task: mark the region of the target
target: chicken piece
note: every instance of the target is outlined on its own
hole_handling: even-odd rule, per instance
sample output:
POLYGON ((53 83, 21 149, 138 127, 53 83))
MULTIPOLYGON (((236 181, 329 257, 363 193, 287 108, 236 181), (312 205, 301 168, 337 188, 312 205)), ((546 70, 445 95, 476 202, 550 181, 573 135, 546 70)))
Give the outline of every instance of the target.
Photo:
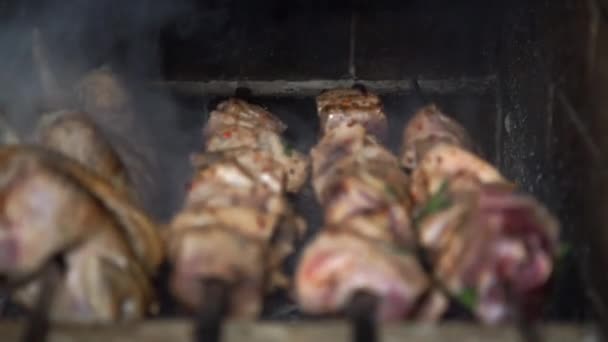
MULTIPOLYGON (((332 184, 342 179, 345 174, 351 173, 353 169, 367 170, 384 173, 378 181, 372 182, 384 190, 386 190, 385 184, 395 184, 395 191, 400 192, 402 187, 407 181, 407 177, 399 168, 398 160, 375 139, 367 134, 363 126, 343 124, 323 136, 319 143, 311 151, 313 170, 313 187, 320 202, 324 204, 327 200, 324 194, 330 189, 332 184)), ((361 171, 365 174, 370 172, 361 171)), ((371 175, 367 178, 376 177, 371 175)))
MULTIPOLYGON (((51 307, 50 317, 53 321, 87 323, 105 323, 121 321, 130 321, 144 318, 147 314, 155 312, 157 306, 154 296, 151 282, 142 268, 135 260, 130 250, 110 217, 104 216, 97 222, 105 226, 90 236, 66 255, 66 269, 55 293, 51 307)), ((17 301, 30 308, 34 306, 40 290, 41 281, 35 280, 16 292, 15 297, 17 301)))
POLYGON ((286 181, 287 191, 292 192, 298 192, 306 180, 307 176, 309 162, 307 157, 291 148, 286 142, 282 141, 281 137, 275 132, 258 128, 253 128, 233 125, 231 126, 226 126, 216 134, 210 136, 206 141, 206 152, 233 151, 237 151, 240 149, 257 149, 270 154, 274 160, 284 168, 286 175, 286 181))
MULTIPOLYGON (((374 295, 380 301, 376 314, 379 320, 392 320, 415 315, 419 308, 421 298, 428 289, 430 282, 413 253, 415 240, 410 221, 410 203, 408 193, 409 178, 401 169, 398 159, 380 144, 379 140, 386 128, 386 121, 380 101, 377 97, 358 90, 335 90, 320 95, 317 99, 324 135, 319 142, 311 151, 313 175, 313 186, 318 200, 325 209, 325 226, 319 236, 306 249, 298 267, 295 280, 298 302, 305 311, 318 314, 339 312, 346 308, 355 294, 361 291, 374 295)), ((424 317, 430 319, 433 313, 429 311, 424 317)))
POLYGON ((281 193, 285 191, 286 187, 286 176, 282 165, 275 161, 271 154, 265 151, 246 148, 237 148, 216 152, 199 153, 192 156, 191 160, 193 165, 197 169, 203 169, 217 163, 232 159, 236 164, 242 168, 245 173, 254 177, 256 181, 265 185, 272 191, 276 193, 281 193))
POLYGON ((343 124, 326 134, 311 152, 313 164, 313 185, 320 203, 325 207, 325 225, 344 224, 347 219, 353 228, 371 237, 391 237, 403 242, 412 240, 410 225, 409 200, 407 192, 408 178, 401 170, 397 159, 373 138, 366 135, 364 127, 358 124, 354 125, 343 124), (359 217, 370 214, 370 219, 359 217))
POLYGON ((203 304, 202 283, 203 279, 218 279, 230 286, 230 316, 249 317, 258 315, 261 309, 263 295, 269 291, 287 286, 289 281, 282 272, 283 261, 293 252, 294 244, 302 238, 305 225, 301 217, 295 215, 284 195, 285 191, 297 191, 307 178, 308 158, 297 152, 291 151, 279 135, 285 128, 284 124, 262 108, 237 99, 231 99, 219 105, 217 110, 213 111, 204 131, 205 141, 205 152, 193 155, 191 162, 197 169, 189 186, 184 206, 171 222, 170 257, 175 266, 171 277, 172 291, 185 306, 194 309, 203 304))
POLYGON ((59 111, 45 114, 39 122, 35 135, 35 142, 61 153, 78 161, 87 167, 103 176, 119 189, 131 191, 131 186, 127 170, 118 155, 93 122, 83 113, 71 111, 59 111))
POLYGON ((432 104, 424 107, 418 111, 405 127, 403 137, 401 160, 402 165, 406 168, 411 170, 415 169, 428 150, 439 143, 453 144, 466 150, 473 150, 472 140, 464 128, 459 123, 445 115, 440 111, 436 105, 432 104))
POLYGON ((279 216, 285 208, 285 200, 281 194, 274 191, 261 181, 256 181, 256 179, 263 178, 250 173, 232 160, 230 159, 226 161, 217 162, 210 166, 197 172, 190 184, 188 192, 186 196, 186 204, 183 208, 188 208, 193 205, 196 206, 203 205, 210 208, 231 207, 240 206, 253 208, 261 212, 279 216))
POLYGON ((351 124, 358 123, 364 126, 367 132, 381 139, 385 138, 387 134, 387 125, 386 118, 380 98, 376 95, 359 89, 334 89, 321 93, 316 99, 322 132, 327 133, 343 123, 351 124))
POLYGON ((122 192, 118 191, 101 177, 68 158, 49 150, 28 146, 7 146, 0 149, 0 188, 7 189, 1 192, 4 197, 3 206, 8 210, 14 210, 14 218, 5 220, 5 239, 3 243, 8 246, 2 250, 13 251, 4 256, 8 261, 20 258, 12 254, 26 250, 28 254, 23 256, 26 260, 18 260, 13 262, 25 262, 29 265, 12 267, 30 272, 41 265, 51 254, 64 249, 79 239, 86 237, 90 229, 95 229, 94 218, 89 218, 91 206, 100 204, 117 222, 137 258, 148 274, 154 275, 163 258, 163 244, 156 225, 122 192), (38 225, 52 237, 45 239, 37 232, 33 236, 15 239, 15 234, 30 234, 30 229, 15 230, 16 224, 29 227, 38 225), (39 246, 40 241, 44 241, 44 247, 22 248, 18 245, 32 243, 39 246), (15 208, 11 209, 12 198, 6 197, 15 190, 15 208), (34 220, 33 222, 21 225, 20 220, 34 220), (20 182, 31 183, 30 187, 23 187, 20 182), (77 222, 86 218, 92 222, 82 223, 77 222), (54 225, 49 225, 49 222, 58 222, 54 225), (43 229, 50 226, 53 230, 43 229), (59 233, 53 229, 60 229, 59 233))
POLYGON ((97 221, 103 214, 88 194, 68 179, 56 173, 31 156, 15 156, 9 163, 5 159, 0 162, 3 171, 0 175, 0 192, 2 199, 0 209, 0 273, 11 279, 18 279, 37 271, 55 254, 84 239, 101 228, 97 221))
POLYGON ((242 235, 263 241, 268 241, 272 236, 276 227, 280 221, 280 216, 273 213, 264 213, 252 207, 242 206, 209 208, 202 204, 198 206, 190 206, 178 214, 174 219, 172 223, 174 230, 186 229, 204 224, 221 223, 230 229, 242 235))
MULTIPOLYGON (((0 192, 3 198, 0 210, 0 273, 11 282, 19 282, 34 275, 53 257, 62 254, 66 260, 67 268, 59 286, 51 314, 53 320, 103 322, 142 317, 154 307, 154 303, 150 279, 162 258, 162 247, 160 239, 153 224, 109 185, 100 178, 74 161, 48 150, 33 147, 11 146, 0 148, 0 192)), ((17 293, 18 300, 27 306, 32 306, 40 287, 40 280, 35 279, 17 293)))
POLYGON ((356 156, 363 147, 365 142, 366 132, 363 126, 359 125, 343 125, 338 128, 324 135, 316 146, 311 149, 310 153, 312 161, 312 183, 317 199, 322 203, 326 202, 323 193, 331 182, 356 164, 356 156))
POLYGON ((201 289, 203 279, 218 279, 230 286, 230 315, 237 317, 249 317, 256 316, 260 313, 264 288, 265 250, 263 242, 253 239, 249 239, 238 233, 219 225, 210 225, 194 227, 172 233, 169 248, 169 253, 175 267, 171 277, 171 288, 177 299, 186 307, 194 310, 204 304, 201 289))
POLYGON ((406 317, 412 313, 420 296, 428 289, 429 281, 415 257, 410 251, 397 249, 391 245, 367 239, 351 232, 344 232, 325 227, 322 232, 306 249, 301 259, 295 278, 297 299, 304 311, 316 314, 323 314, 339 312, 348 305, 349 300, 359 291, 365 291, 377 297, 379 302, 376 314, 379 320, 394 320, 406 317))
POLYGON ((280 134, 286 129, 286 125, 273 115, 261 107, 235 98, 231 98, 219 104, 217 108, 211 112, 209 119, 205 125, 204 134, 206 136, 216 135, 221 131, 228 127, 235 126, 256 130, 262 130, 269 131, 280 134))
POLYGON ((185 206, 174 219, 171 225, 174 232, 209 225, 219 225, 236 233, 271 244, 267 272, 272 274, 269 284, 270 288, 285 286, 286 282, 281 269, 284 259, 293 252, 293 244, 302 237, 306 225, 301 218, 295 215, 282 195, 284 188, 281 184, 284 174, 269 155, 263 151, 242 149, 228 150, 224 153, 216 152, 195 155, 194 163, 200 168, 190 184, 185 206))
POLYGON ((553 267, 553 259, 557 251, 558 235, 558 223, 545 208, 530 196, 516 193, 510 188, 499 184, 484 184, 474 191, 447 192, 439 195, 447 197, 447 207, 427 215, 420 220, 418 227, 420 234, 420 242, 432 262, 436 279, 442 283, 454 297, 459 298, 466 294, 472 311, 485 323, 496 323, 509 318, 511 299, 505 291, 506 286, 516 295, 525 299, 547 283, 553 267))
MULTIPOLYGON (((199 239, 188 236, 200 234, 197 227, 215 227, 210 229, 221 230, 234 236, 228 240, 233 244, 236 238, 243 239, 267 251, 262 262, 266 265, 261 272, 269 277, 265 284, 266 288, 264 292, 268 292, 280 288, 288 287, 289 281, 283 272, 283 263, 287 257, 293 253, 295 244, 303 238, 306 227, 304 220, 293 212, 291 208, 284 209, 285 214, 266 226, 272 228, 270 232, 272 236, 263 235, 256 231, 252 231, 250 227, 256 227, 255 219, 242 214, 243 208, 235 208, 232 216, 221 216, 216 214, 214 210, 202 207, 200 208, 190 208, 179 213, 171 224, 173 235, 172 239, 195 240, 199 239)), ((255 268, 242 274, 256 274, 259 270, 257 264, 255 268)), ((176 251, 186 247, 172 242, 171 244, 176 251)), ((172 255, 173 261, 177 264, 187 262, 172 255)), ((184 280, 178 280, 181 274, 176 274, 173 278, 175 283, 180 283, 184 280)), ((233 281, 232 278, 222 278, 223 274, 218 274, 216 278, 233 281)), ((198 247, 201 251, 209 247, 202 245, 198 247)), ((177 294, 183 288, 173 287, 177 294)), ((187 269, 194 266, 186 264, 182 267, 187 269)), ((192 306, 198 305, 196 301, 191 301, 192 306)), ((257 314, 257 311, 253 312, 246 311, 253 315, 257 314)), ((192 240, 187 244, 195 244, 192 240)), ((191 246, 193 251, 196 246, 191 246)))
MULTIPOLYGON (((289 167, 289 164, 303 164, 294 166, 305 173, 307 164, 304 156, 292 153, 279 136, 287 128, 282 122, 269 112, 257 106, 238 99, 230 99, 219 104, 216 110, 212 112, 204 130, 206 152, 227 151, 232 150, 233 155, 248 149, 256 148, 268 153, 279 163, 285 167, 289 167)), ((292 185, 294 176, 293 172, 287 174, 289 188, 299 187, 305 179, 296 180, 297 186, 292 185)))
POLYGON ((412 199, 416 205, 420 205, 424 203, 435 193, 440 189, 444 182, 448 181, 450 188, 454 190, 458 189, 462 190, 478 188, 479 184, 492 183, 498 183, 508 186, 512 184, 505 180, 498 170, 488 163, 475 155, 455 145, 441 143, 428 150, 412 174, 410 191, 412 199))

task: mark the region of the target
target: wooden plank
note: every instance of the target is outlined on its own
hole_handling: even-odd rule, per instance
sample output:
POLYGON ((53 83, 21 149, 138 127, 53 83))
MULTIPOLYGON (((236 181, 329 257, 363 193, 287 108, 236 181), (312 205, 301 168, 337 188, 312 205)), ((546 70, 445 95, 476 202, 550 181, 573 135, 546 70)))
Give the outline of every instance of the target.
MULTIPOLYGON (((134 325, 116 325, 111 327, 91 326, 61 326, 53 328, 49 342, 75 342, 79 341, 102 342, 121 342, 142 341, 155 342, 168 341, 172 342, 191 341, 191 322, 180 320, 164 321, 151 321, 134 325)), ((285 341, 295 342, 348 341, 350 336, 349 327, 342 322, 328 322, 268 323, 240 322, 231 322, 226 325, 224 332, 224 341, 276 342, 285 341)), ((482 327, 478 325, 461 323, 450 323, 441 325, 409 324, 389 325, 382 329, 382 340, 386 342, 401 342, 406 341, 429 342, 451 341, 466 342, 492 341, 496 342, 519 341, 520 337, 513 327, 482 327)), ((566 325, 548 324, 540 328, 545 341, 557 342, 576 341, 594 342, 600 340, 596 332, 590 325, 566 325)), ((14 322, 0 322, 0 335, 3 342, 19 341, 22 324, 14 322)))

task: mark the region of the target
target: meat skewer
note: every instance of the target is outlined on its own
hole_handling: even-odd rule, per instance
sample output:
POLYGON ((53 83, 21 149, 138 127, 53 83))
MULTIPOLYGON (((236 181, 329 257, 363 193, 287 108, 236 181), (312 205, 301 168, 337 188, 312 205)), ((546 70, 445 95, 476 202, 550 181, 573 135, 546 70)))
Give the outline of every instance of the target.
POLYGON ((104 177, 118 189, 123 190, 135 197, 129 174, 121 159, 94 122, 83 112, 64 110, 44 114, 39 121, 33 138, 34 142, 61 153, 78 161, 88 168, 104 177))
MULTIPOLYGON (((169 246, 170 258, 174 268, 171 278, 172 292, 185 307, 192 310, 211 310, 219 304, 206 297, 210 284, 221 283, 229 295, 226 314, 232 317, 253 318, 260 313, 263 295, 267 292, 287 285, 287 280, 281 271, 282 262, 293 252, 294 244, 302 237, 305 227, 303 219, 296 215, 287 201, 285 192, 297 192, 307 178, 308 159, 300 153, 289 148, 280 137, 286 126, 270 113, 260 107, 233 98, 221 103, 210 115, 204 129, 205 146, 203 151, 192 156, 192 163, 196 170, 188 189, 183 209, 172 219, 169 246)), ((203 316, 207 322, 213 321, 205 311, 203 316)))
MULTIPOLYGON (((76 162, 47 150, 31 147, 14 146, 2 148, 0 152, 0 163, 2 167, 3 220, 0 237, 3 253, 1 259, 1 273, 9 280, 18 280, 40 271, 47 261, 62 253, 67 267, 52 305, 51 318, 55 320, 103 322, 139 318, 154 308, 154 304, 150 280, 162 257, 162 249, 155 225, 128 200, 100 177, 84 168, 76 162)), ((29 308, 40 289, 39 281, 30 281, 15 293, 16 299, 29 308)))
MULTIPOLYGON (((32 141, 46 148, 41 148, 23 145, 1 148, 3 202, 0 209, 3 219, 0 229, 2 251, 0 273, 11 282, 20 285, 14 294, 17 301, 30 308, 37 303, 49 303, 49 308, 36 307, 38 322, 46 309, 50 309, 50 319, 54 321, 101 322, 138 319, 155 310, 156 306, 151 281, 163 257, 163 247, 157 227, 134 202, 126 169, 112 147, 87 115, 77 110, 70 109, 72 105, 60 91, 47 91, 46 104, 55 111, 42 116, 32 141), (37 276, 54 265, 56 259, 64 259, 65 266, 59 280, 55 281, 56 292, 47 294, 44 279, 37 276), (50 294, 53 298, 42 298, 50 294)), ((39 33, 35 33, 34 55, 42 76, 43 89, 55 83, 44 56, 44 51, 41 47, 39 33)))
POLYGON ((414 234, 411 228, 410 203, 406 189, 409 182, 408 176, 401 170, 398 159, 378 142, 386 135, 386 118, 380 101, 377 96, 359 88, 330 90, 317 97, 318 112, 324 132, 319 142, 311 151, 313 175, 312 180, 317 199, 324 208, 324 227, 311 244, 306 247, 299 263, 295 278, 298 302, 304 311, 315 314, 339 313, 358 305, 354 302, 366 299, 368 320, 352 314, 357 331, 365 335, 365 321, 392 320, 413 316, 421 305, 422 296, 429 286, 429 281, 415 254, 414 234))
POLYGON ((24 330, 21 341, 26 342, 44 342, 47 338, 50 326, 49 317, 50 313, 49 313, 56 289, 56 285, 59 281, 61 276, 60 261, 52 260, 49 266, 45 267, 43 274, 41 275, 42 281, 41 290, 34 308, 27 322, 27 326, 24 330))
POLYGON ((494 323, 509 319, 513 314, 509 305, 515 295, 523 302, 542 288, 550 276, 558 242, 558 223, 539 202, 530 196, 517 192, 515 186, 504 178, 494 167, 477 156, 471 150, 470 140, 462 127, 439 111, 435 105, 420 109, 405 127, 402 162, 405 167, 413 169, 410 193, 418 212, 416 222, 419 242, 432 264, 433 276, 441 287, 451 296, 462 302, 483 322, 494 323))

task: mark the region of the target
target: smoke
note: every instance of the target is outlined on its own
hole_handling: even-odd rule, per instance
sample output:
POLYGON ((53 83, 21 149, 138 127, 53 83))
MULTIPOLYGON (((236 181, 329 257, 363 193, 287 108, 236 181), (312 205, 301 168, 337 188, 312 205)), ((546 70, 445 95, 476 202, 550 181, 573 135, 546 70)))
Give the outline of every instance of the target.
POLYGON ((66 94, 65 106, 73 106, 76 101, 75 88, 80 80, 93 70, 103 67, 120 76, 120 80, 129 92, 131 101, 128 109, 116 112, 100 111, 88 113, 107 135, 127 164, 141 193, 144 206, 159 217, 167 218, 181 200, 181 190, 189 173, 188 159, 198 127, 180 127, 179 117, 182 110, 169 93, 149 88, 150 81, 161 79, 161 54, 159 42, 160 29, 179 19, 193 7, 187 0, 172 1, 132 0, 113 1, 53 0, 44 2, 32 1, 0 1, 0 111, 8 122, 23 138, 30 136, 45 106, 49 106, 48 88, 42 86, 42 80, 35 56, 35 31, 39 32, 39 40, 44 52, 44 58, 56 82, 53 92, 66 94))

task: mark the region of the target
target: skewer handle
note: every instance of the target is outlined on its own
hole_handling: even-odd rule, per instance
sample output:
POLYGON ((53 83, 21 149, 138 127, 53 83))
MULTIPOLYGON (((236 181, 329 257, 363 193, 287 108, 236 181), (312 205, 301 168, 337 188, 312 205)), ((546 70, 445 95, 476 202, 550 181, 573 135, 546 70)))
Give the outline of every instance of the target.
POLYGON ((358 292, 354 294, 346 311, 352 326, 352 342, 376 342, 378 338, 377 328, 375 318, 378 301, 377 297, 366 292, 358 292))
POLYGON ((221 338, 222 326, 225 316, 228 311, 229 301, 228 288, 227 284, 222 281, 215 279, 204 279, 201 284, 202 296, 202 305, 196 320, 196 324, 194 342, 219 342, 221 338))

